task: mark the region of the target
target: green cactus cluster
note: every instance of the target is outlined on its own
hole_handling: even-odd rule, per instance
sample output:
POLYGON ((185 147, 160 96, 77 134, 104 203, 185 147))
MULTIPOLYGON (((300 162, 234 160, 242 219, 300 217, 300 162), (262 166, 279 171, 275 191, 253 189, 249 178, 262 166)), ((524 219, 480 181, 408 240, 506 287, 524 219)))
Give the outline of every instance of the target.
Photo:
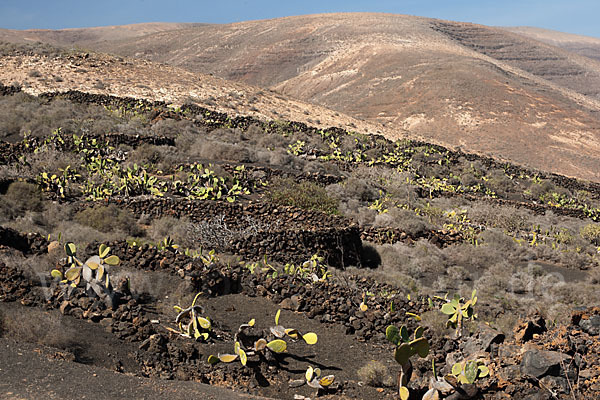
POLYGON ((41 172, 36 179, 37 184, 41 189, 42 191, 56 194, 59 198, 65 198, 69 193, 72 184, 82 177, 69 164, 63 169, 60 167, 58 173, 41 172))
POLYGON ((311 387, 318 389, 326 389, 332 385, 335 379, 335 375, 328 375, 321 378, 321 372, 320 368, 314 368, 311 366, 309 366, 305 373, 306 384, 311 387))
POLYGON ((453 298, 453 299, 442 305, 440 311, 444 314, 448 316, 447 326, 452 327, 457 329, 457 333, 460 334, 462 329, 462 323, 463 319, 469 319, 473 320, 477 318, 477 316, 474 311, 474 307, 477 302, 476 290, 473 290, 470 299, 466 300, 456 293, 453 298))
POLYGON ((64 273, 57 269, 51 270, 51 276, 66 286, 66 292, 68 296, 73 289, 85 282, 85 291, 92 291, 99 297, 111 304, 110 292, 111 288, 111 284, 109 272, 110 268, 119 264, 121 260, 115 255, 109 255, 111 248, 103 244, 99 245, 98 255, 93 256, 83 262, 76 256, 77 249, 75 243, 67 242, 64 247, 67 258, 67 268, 64 273))
POLYGON ((286 328, 280 325, 279 326, 279 321, 281 310, 278 310, 275 317, 275 326, 270 328, 270 332, 277 338, 281 339, 287 336, 296 341, 300 339, 304 340, 307 344, 312 345, 317 343, 318 339, 317 334, 313 332, 310 332, 303 334, 298 330, 293 328, 286 328))
POLYGON ((424 330, 422 326, 417 327, 412 338, 409 334, 406 326, 402 326, 399 330, 396 326, 391 325, 386 328, 386 339, 396 346, 394 354, 394 359, 401 365, 401 370, 398 379, 398 389, 399 395, 402 400, 407 400, 411 394, 406 386, 410 378, 412 371, 412 366, 410 358, 418 354, 420 358, 425 358, 429 354, 430 346, 428 340, 423 336, 424 330))
POLYGON ((256 339, 250 347, 243 344, 248 341, 248 336, 246 332, 256 324, 254 318, 245 324, 240 325, 234 339, 234 354, 226 354, 210 355, 207 360, 209 364, 216 364, 220 362, 229 363, 239 359, 242 365, 246 366, 248 358, 254 356, 265 357, 267 351, 273 353, 281 353, 287 350, 288 344, 283 338, 288 337, 295 341, 302 339, 309 345, 317 343, 318 338, 316 334, 312 332, 302 334, 296 329, 287 329, 279 324, 280 310, 278 310, 275 319, 276 326, 270 328, 270 333, 267 337, 256 339))
POLYGON ((255 341, 252 347, 245 347, 242 340, 246 331, 255 325, 255 320, 251 319, 248 323, 240 325, 234 339, 234 354, 223 354, 219 353, 217 356, 211 355, 208 358, 208 363, 213 365, 220 362, 229 363, 239 359, 242 365, 246 367, 247 363, 248 357, 255 356, 264 356, 266 351, 269 351, 275 353, 281 353, 287 350, 287 344, 284 340, 278 339, 268 341, 266 338, 260 338, 255 341))
POLYGON ((212 326, 210 319, 201 315, 204 314, 204 309, 201 305, 196 304, 201 292, 194 297, 191 306, 184 309, 178 306, 174 306, 174 308, 178 313, 175 321, 178 326, 179 331, 168 328, 168 329, 185 337, 192 338, 196 340, 208 340, 212 326))
POLYGON ((473 384, 478 378, 482 378, 488 376, 490 371, 488 367, 484 365, 482 361, 476 361, 472 360, 466 361, 455 363, 452 368, 451 374, 457 379, 459 383, 466 384, 473 384))
MULTIPOLYGON (((197 199, 224 200, 228 202, 234 202, 241 196, 249 194, 251 190, 242 184, 246 177, 245 165, 236 167, 232 176, 218 176, 210 164, 206 166, 198 163, 178 167, 175 174, 183 179, 176 179, 174 175, 158 170, 151 164, 134 164, 130 166, 123 165, 122 161, 114 152, 114 147, 109 146, 108 142, 100 142, 94 138, 73 134, 72 138, 65 136, 59 128, 39 146, 29 144, 26 136, 24 142, 27 147, 34 146, 34 153, 44 152, 54 148, 71 151, 80 157, 81 165, 78 171, 69 165, 56 173, 43 171, 36 179, 38 185, 43 191, 55 193, 61 199, 80 191, 89 200, 102 200, 117 196, 128 196, 149 195, 162 198, 167 192, 180 196, 197 199)), ((27 159, 23 158, 22 163, 27 164, 27 159)))
POLYGON ((394 355, 395 360, 401 365, 406 364, 413 355, 417 354, 423 358, 427 356, 429 352, 429 343, 425 337, 423 337, 423 327, 419 326, 415 331, 412 340, 405 325, 399 329, 395 326, 391 325, 386 328, 386 338, 392 343, 396 345, 396 349, 394 355))

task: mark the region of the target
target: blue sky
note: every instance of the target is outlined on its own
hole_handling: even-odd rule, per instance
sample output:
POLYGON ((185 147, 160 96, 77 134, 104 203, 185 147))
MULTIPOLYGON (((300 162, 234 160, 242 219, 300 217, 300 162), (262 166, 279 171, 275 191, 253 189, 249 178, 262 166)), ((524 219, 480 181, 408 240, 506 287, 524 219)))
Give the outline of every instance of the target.
POLYGON ((295 15, 332 12, 352 12, 365 11, 407 14, 492 25, 507 26, 528 25, 592 36, 600 37, 600 1, 596 0, 401 0, 306 0, 302 1, 278 0, 239 0, 235 1, 219 0, 207 1, 199 0, 43 0, 0 0, 0 28, 19 29, 39 28, 48 29, 113 25, 147 22, 198 22, 221 23, 295 15))

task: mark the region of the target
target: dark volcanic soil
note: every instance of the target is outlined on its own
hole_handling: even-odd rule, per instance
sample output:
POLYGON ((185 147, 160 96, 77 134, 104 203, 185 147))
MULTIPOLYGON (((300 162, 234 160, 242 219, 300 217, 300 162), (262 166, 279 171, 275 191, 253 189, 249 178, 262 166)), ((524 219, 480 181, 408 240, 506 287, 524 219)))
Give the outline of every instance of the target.
POLYGON ((69 355, 55 349, 44 346, 13 340, 9 338, 0 338, 0 398, 10 400, 39 398, 56 399, 114 399, 118 398, 141 399, 187 399, 199 397, 212 400, 229 399, 262 399, 263 397, 241 393, 197 382, 188 382, 159 380, 137 377, 133 375, 120 373, 91 364, 75 363, 68 359, 69 355))

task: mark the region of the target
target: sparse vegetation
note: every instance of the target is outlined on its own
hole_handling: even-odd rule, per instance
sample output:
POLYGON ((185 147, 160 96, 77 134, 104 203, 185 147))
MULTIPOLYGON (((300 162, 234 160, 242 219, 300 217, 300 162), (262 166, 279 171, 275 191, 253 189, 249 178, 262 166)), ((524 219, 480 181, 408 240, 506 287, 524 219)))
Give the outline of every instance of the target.
MULTIPOLYGON (((254 318, 245 324, 240 325, 234 339, 234 354, 219 354, 216 356, 212 355, 208 357, 208 363, 213 365, 219 362, 229 363, 239 359, 242 365, 247 366, 248 358, 256 356, 261 360, 267 361, 271 359, 270 353, 280 354, 286 351, 288 347, 288 343, 282 339, 289 338, 294 341, 301 339, 309 345, 313 345, 317 343, 317 335, 311 331, 303 335, 296 329, 287 329, 278 324, 281 310, 278 310, 275 319, 275 325, 269 329, 270 333, 264 337, 260 337, 256 340, 253 340, 258 336, 248 334, 248 331, 254 327, 255 323, 254 318)), ((333 381, 333 377, 322 382, 327 384, 322 386, 329 386, 333 381)), ((307 381, 310 385, 313 379, 312 374, 309 378, 307 373, 307 381)), ((322 385, 321 380, 319 380, 315 383, 322 385)))

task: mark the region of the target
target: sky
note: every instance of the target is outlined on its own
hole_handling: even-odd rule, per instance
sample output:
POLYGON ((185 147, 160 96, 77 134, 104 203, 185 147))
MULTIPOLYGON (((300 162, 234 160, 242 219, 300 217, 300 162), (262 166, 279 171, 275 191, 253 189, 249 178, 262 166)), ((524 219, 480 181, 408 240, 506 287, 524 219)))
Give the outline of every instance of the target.
POLYGON ((591 36, 600 37, 600 0, 594 0, 369 0, 306 0, 302 1, 284 0, 211 0, 46 0, 0 0, 0 28, 13 29, 54 29, 128 24, 147 22, 186 22, 225 23, 297 15, 336 12, 381 12, 413 15, 497 26, 532 26, 591 36))

